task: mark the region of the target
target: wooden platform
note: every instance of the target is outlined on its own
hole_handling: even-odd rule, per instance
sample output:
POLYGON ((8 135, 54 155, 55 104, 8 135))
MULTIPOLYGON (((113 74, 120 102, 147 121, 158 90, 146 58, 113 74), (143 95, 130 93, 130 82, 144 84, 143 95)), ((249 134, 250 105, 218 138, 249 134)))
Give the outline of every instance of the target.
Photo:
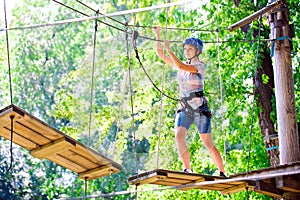
POLYGON ((207 182, 212 183, 218 180, 227 180, 227 178, 220 177, 193 173, 189 173, 159 169, 155 169, 155 170, 147 172, 134 176, 130 177, 128 180, 129 184, 134 185, 151 184, 167 186, 173 186, 181 190, 187 190, 195 188, 206 190, 210 190, 223 191, 223 193, 229 193, 229 191, 235 191, 242 187, 242 188, 246 186, 245 182, 241 181, 232 182, 228 183, 225 181, 225 183, 204 185, 199 187, 195 187, 194 184, 199 183, 207 182))
POLYGON ((281 198, 286 194, 291 193, 298 195, 300 195, 300 162, 297 162, 289 164, 252 171, 247 173, 243 173, 231 176, 227 178, 191 173, 186 173, 182 172, 158 169, 133 176, 128 179, 129 184, 133 185, 152 184, 166 186, 170 186, 173 188, 181 190, 195 189, 220 191, 223 194, 229 194, 241 191, 246 189, 255 191, 256 192, 271 196, 281 198))
POLYGON ((13 142, 21 146, 30 151, 31 155, 37 158, 41 159, 45 158, 58 164, 78 174, 79 178, 89 180, 98 178, 119 172, 121 169, 121 165, 100 154, 92 149, 87 147, 65 134, 49 126, 40 120, 14 105, 10 105, 0 111, 0 136, 8 140, 11 140, 11 118, 13 118, 13 142))

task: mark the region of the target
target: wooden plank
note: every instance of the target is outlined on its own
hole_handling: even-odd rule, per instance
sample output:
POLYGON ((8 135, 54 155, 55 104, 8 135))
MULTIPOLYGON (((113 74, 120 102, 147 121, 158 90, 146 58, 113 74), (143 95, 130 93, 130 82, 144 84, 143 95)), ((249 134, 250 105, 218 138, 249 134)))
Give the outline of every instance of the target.
POLYGON ((61 138, 62 137, 62 133, 60 131, 56 130, 48 125, 44 122, 34 117, 27 113, 25 113, 24 117, 23 117, 17 121, 25 127, 29 128, 34 131, 39 133, 44 137, 50 140, 56 140, 61 138))
POLYGON ((201 182, 201 180, 205 181, 209 181, 218 180, 227 179, 223 177, 209 175, 194 173, 189 173, 178 171, 167 170, 161 169, 156 169, 155 171, 163 172, 166 173, 169 178, 175 178, 189 180, 193 182, 201 182))
MULTIPOLYGON (((154 173, 151 177, 151 175, 147 177, 141 177, 138 179, 133 180, 129 181, 129 184, 132 185, 136 185, 151 184, 155 184, 161 180, 165 179, 167 177, 163 175, 154 175, 154 173)), ((160 183, 159 185, 161 185, 160 183)))
POLYGON ((264 194, 270 196, 278 198, 282 198, 283 196, 284 191, 283 193, 283 191, 277 188, 276 187, 275 183, 268 183, 264 181, 257 181, 256 180, 255 185, 254 191, 258 193, 264 194))
POLYGON ((180 179, 191 182, 199 182, 207 180, 202 176, 198 174, 194 173, 177 172, 169 172, 167 173, 168 179, 174 178, 176 179, 180 179))
POLYGON ((144 177, 140 177, 137 179, 129 181, 129 184, 141 185, 144 184, 153 184, 167 186, 176 186, 190 183, 194 183, 196 182, 206 180, 202 177, 199 177, 199 174, 194 174, 198 176, 192 178, 192 175, 187 176, 173 173, 163 173, 154 171, 152 174, 148 174, 144 177))
POLYGON ((37 132, 31 128, 22 124, 18 121, 15 121, 14 124, 14 128, 13 126, 14 131, 18 132, 19 133, 24 137, 29 140, 34 141, 35 141, 36 144, 40 145, 44 145, 50 142, 51 142, 51 140, 45 137, 41 134, 38 132, 37 132))
MULTIPOLYGON (((1 129, 6 129, 11 130, 11 121, 10 117, 13 116, 13 128, 14 132, 18 132, 21 135, 28 140, 33 141, 37 144, 42 145, 43 145, 52 141, 48 138, 39 133, 36 128, 26 121, 30 120, 28 119, 32 119, 32 122, 37 121, 37 119, 28 116, 30 115, 26 113, 26 112, 21 109, 20 109, 15 106, 12 105, 0 111, 0 125, 1 129)), ((7 139, 8 139, 8 137, 2 134, 1 136, 2 136, 7 139)), ((26 148, 26 147, 21 145, 19 142, 18 144, 23 147, 26 148)))
POLYGON ((150 184, 156 184, 154 183, 158 180, 167 178, 167 173, 159 171, 154 170, 152 171, 145 172, 134 176, 129 177, 128 179, 128 183, 131 185, 135 185, 150 184))
POLYGON ((109 165, 101 166, 94 169, 88 170, 84 172, 79 173, 78 176, 79 178, 87 180, 91 180, 96 178, 105 176, 110 175, 116 173, 120 171, 117 167, 112 164, 109 165))
POLYGON ((243 188, 247 183, 247 187, 250 189, 253 189, 254 187, 251 180, 247 180, 247 178, 233 178, 235 179, 228 178, 224 178, 222 179, 211 181, 207 181, 196 183, 188 184, 179 186, 176 188, 181 190, 190 189, 203 189, 216 190, 221 192, 222 191, 225 193, 232 193, 238 191, 243 190, 243 188))
POLYGON ((230 194, 235 193, 240 191, 245 190, 246 186, 248 189, 252 188, 248 186, 248 183, 244 183, 242 184, 236 185, 226 189, 219 191, 223 194, 230 194))
POLYGON ((75 150, 74 148, 74 152, 78 154, 82 157, 83 157, 88 160, 93 161, 93 163, 97 164, 98 165, 106 165, 110 163, 110 159, 106 157, 103 155, 99 155, 99 153, 90 148, 85 146, 81 144, 78 144, 76 148, 75 150))
POLYGON ((104 173, 100 171, 106 167, 107 168, 106 166, 111 166, 111 168, 107 171, 111 170, 111 173, 115 173, 120 171, 122 167, 119 164, 112 161, 111 162, 107 161, 107 163, 109 164, 100 166, 93 162, 94 161, 89 160, 74 152, 75 151, 73 150, 77 148, 77 144, 76 147, 63 152, 60 154, 55 155, 57 156, 46 157, 50 160, 62 166, 80 174, 80 178, 86 176, 90 177, 87 179, 90 180, 92 176, 93 177, 98 177, 102 174, 104 174, 109 175, 108 171, 104 173), (99 173, 96 172, 95 169, 99 170, 99 173))
MULTIPOLYGON (((207 176, 209 175, 204 175, 193 173, 189 173, 174 171, 167 171, 167 179, 163 181, 160 183, 161 185, 172 186, 184 185, 188 184, 201 182, 206 181, 212 181, 217 177, 207 176)), ((185 188, 181 190, 187 190, 192 188, 185 188)))
POLYGON ((6 128, 10 130, 11 124, 11 122, 10 115, 0 115, 0 125, 1 129, 5 127, 6 128))
MULTIPOLYGON (((220 186, 222 185, 217 185, 213 184, 213 181, 208 181, 204 183, 212 182, 210 183, 212 184, 199 185, 201 186, 192 184, 187 184, 187 186, 181 185, 185 187, 180 187, 179 189, 184 191, 192 189, 210 190, 216 190, 218 191, 224 189, 224 187, 221 187, 224 185, 220 186)), ((203 183, 205 182, 200 182, 203 183)))
POLYGON ((10 116, 14 116, 14 122, 18 122, 20 124, 39 133, 50 140, 54 140, 59 139, 60 136, 61 138, 61 132, 58 131, 48 125, 44 122, 35 117, 30 115, 30 114, 14 105, 10 105, 0 111, 0 121, 2 121, 6 122, 10 121, 10 116))
POLYGON ((63 155, 57 154, 47 158, 49 160, 55 163, 72 171, 78 173, 87 170, 86 166, 82 165, 79 159, 75 162, 74 160, 67 159, 69 158, 63 155))
MULTIPOLYGON (((26 138, 22 136, 22 134, 15 132, 13 134, 13 141, 14 143, 19 145, 27 149, 33 149, 37 147, 38 145, 33 141, 29 140, 26 138)), ((8 140, 11 140, 11 130, 8 129, 4 127, 0 131, 0 136, 8 140)))
MULTIPOLYGON (((220 191, 235 187, 238 185, 242 185, 240 184, 224 183, 215 183, 215 181, 210 181, 212 182, 206 182, 207 184, 196 187, 199 189, 206 188, 210 188, 212 190, 216 190, 220 191)), ((244 184, 244 183, 245 182, 241 183, 244 184)))
POLYGON ((102 166, 92 169, 90 169, 80 173, 78 173, 78 177, 82 179, 89 180, 90 176, 91 178, 93 174, 99 174, 101 177, 103 173, 104 174, 108 175, 113 174, 113 169, 112 171, 111 166, 102 166))
POLYGON ((209 190, 220 191, 235 187, 238 186, 234 184, 230 184, 222 183, 224 184, 217 183, 216 185, 215 181, 204 181, 206 182, 201 182, 200 185, 195 185, 191 184, 190 186, 184 186, 179 189, 182 190, 188 190, 192 189, 209 190))
POLYGON ((160 175, 156 175, 152 177, 148 177, 144 179, 142 178, 137 181, 132 181, 130 184, 138 185, 149 184, 162 185, 166 185, 166 184, 164 181, 162 181, 168 177, 160 175), (160 182, 164 182, 165 183, 160 184, 160 182))
MULTIPOLYGON (((96 163, 91 159, 89 159, 83 156, 80 153, 77 148, 79 146, 76 146, 76 148, 71 149, 68 151, 64 152, 64 157, 68 158, 68 160, 78 163, 83 166, 85 166, 86 169, 92 169, 97 167, 100 166, 96 163)), ((107 159, 107 162, 104 164, 108 164, 110 163, 107 159)), ((101 166, 103 165, 99 165, 101 166)))
POLYGON ((13 142, 31 151, 31 155, 41 159, 46 158, 56 163, 81 175, 81 177, 86 177, 90 180, 96 178, 118 172, 121 170, 121 165, 111 160, 103 155, 88 147, 86 147, 72 138, 55 129, 21 109, 14 105, 10 105, 0 111, 0 135, 6 139, 10 140, 12 127, 14 131, 13 138, 13 142), (13 117, 13 128, 11 125, 12 119, 13 117))
POLYGON ((290 176, 282 176, 276 177, 276 187, 282 190, 290 192, 300 193, 300 174, 296 175, 290 176))
POLYGON ((167 182, 168 182, 172 184, 174 183, 175 184, 179 185, 191 183, 195 183, 194 182, 187 179, 172 178, 166 177, 166 179, 164 179, 165 184, 167 182))
MULTIPOLYGON (((11 121, 12 123, 11 117, 13 117, 13 122, 18 119, 22 118, 24 115, 24 113, 22 112, 14 112, 12 106, 8 106, 0 111, 0 136, 8 140, 11 140, 11 121)), ((23 145, 24 148, 36 148, 36 143, 35 143, 32 141, 28 140, 22 136, 23 135, 14 131, 13 138, 13 142, 21 146, 23 145)))
POLYGON ((244 182, 226 182, 230 180, 228 179, 223 179, 223 180, 205 181, 193 184, 182 185, 182 188, 179 189, 183 190, 194 189, 208 190, 212 190, 221 191, 229 188, 233 188, 234 187, 246 183, 244 182))
POLYGON ((174 186, 174 187, 182 185, 182 183, 170 181, 168 180, 158 180, 154 183, 152 183, 156 185, 167 186, 174 186))
POLYGON ((219 177, 207 175, 203 175, 194 173, 188 173, 176 171, 167 170, 159 169, 155 169, 155 170, 143 173, 129 178, 128 180, 129 184, 141 185, 142 184, 154 184, 168 186, 176 186, 183 185, 205 181, 212 181, 216 179, 223 179, 223 177, 219 177))
POLYGON ((69 138, 64 137, 63 138, 56 140, 47 144, 34 149, 30 152, 32 156, 42 159, 49 157, 55 154, 61 153, 65 151, 67 151, 76 147, 76 143, 72 140, 67 139, 69 138))
POLYGON ((299 193, 300 187, 300 162, 296 162, 291 164, 269 168, 264 171, 264 169, 258 170, 237 175, 226 178, 204 175, 174 171, 158 169, 131 177, 128 179, 129 184, 133 184, 137 185, 144 184, 154 184, 174 187, 179 190, 199 189, 204 190, 212 190, 219 191, 223 194, 232 194, 246 189, 251 190, 255 190, 256 192, 276 197, 282 197, 282 194, 299 193), (275 177, 282 177, 282 180, 277 180, 277 186, 282 188, 280 189, 275 187, 275 177))

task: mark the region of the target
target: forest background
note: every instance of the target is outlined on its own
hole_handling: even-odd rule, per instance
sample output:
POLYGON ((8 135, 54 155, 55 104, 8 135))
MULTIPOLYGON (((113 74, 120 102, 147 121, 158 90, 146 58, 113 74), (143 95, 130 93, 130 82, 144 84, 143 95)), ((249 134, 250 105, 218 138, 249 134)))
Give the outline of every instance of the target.
MULTIPOLYGON (((12 102, 41 120, 119 163, 123 166, 122 172, 88 182, 85 191, 85 182, 75 174, 47 160, 40 160, 33 157, 25 150, 13 144, 13 168, 7 173, 10 163, 10 142, 0 137, 0 199, 58 199, 71 197, 96 196, 100 199, 196 199, 243 199, 248 195, 250 199, 272 199, 266 196, 244 191, 229 195, 221 195, 217 192, 196 190, 180 191, 170 189, 154 190, 155 186, 144 185, 137 188, 144 192, 117 195, 113 192, 133 191, 135 187, 128 185, 127 179, 134 174, 159 168, 182 171, 182 165, 176 151, 173 123, 178 102, 162 96, 152 85, 136 58, 132 43, 132 35, 124 32, 138 31, 140 37, 135 42, 141 61, 152 81, 168 95, 178 98, 178 86, 176 82, 176 72, 164 64, 155 53, 155 44, 151 26, 160 25, 165 28, 161 38, 171 40, 173 50, 183 59, 181 40, 191 35, 201 38, 205 45, 201 59, 207 63, 206 92, 213 115, 212 122, 214 140, 224 159, 227 175, 264 168, 276 164, 278 155, 268 155, 264 139, 266 127, 272 134, 276 134, 277 121, 275 106, 274 85, 270 50, 267 42, 261 39, 268 39, 270 31, 266 18, 262 18, 261 23, 257 20, 242 29, 231 32, 227 30, 229 26, 267 5, 267 0, 258 1, 232 0, 212 0, 208 1, 195 1, 191 4, 159 9, 133 14, 100 19, 97 23, 96 39, 94 43, 95 20, 34 28, 9 30, 10 63, 12 88, 10 87, 6 38, 4 14, 1 14, 0 29, 0 107, 4 108, 12 102)), ((163 4, 167 2, 156 0, 134 1, 98 0, 73 1, 69 0, 57 1, 69 6, 68 8, 54 1, 44 0, 19 0, 13 4, 8 17, 9 27, 19 27, 32 24, 39 24, 69 19, 96 15, 97 10, 103 14, 163 4)), ((187 137, 194 172, 213 175, 218 173, 216 167, 212 162, 208 152, 203 146, 193 125, 187 137)), ((299 12, 300 4, 298 0, 289 0, 290 21, 296 27, 292 53, 297 116, 299 116, 300 75, 299 60, 299 12)), ((3 13, 3 0, 0 13, 3 13)))

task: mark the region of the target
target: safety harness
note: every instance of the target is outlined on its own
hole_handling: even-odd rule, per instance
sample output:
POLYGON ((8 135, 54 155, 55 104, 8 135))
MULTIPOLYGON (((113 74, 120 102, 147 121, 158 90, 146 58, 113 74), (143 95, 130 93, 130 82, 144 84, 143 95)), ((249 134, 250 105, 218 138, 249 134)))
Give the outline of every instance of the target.
POLYGON ((187 114, 193 119, 194 119, 194 115, 195 113, 199 113, 200 115, 204 115, 211 118, 212 114, 211 112, 206 110, 205 108, 206 108, 207 103, 203 98, 203 102, 199 109, 193 109, 193 107, 187 102, 189 101, 196 97, 202 98, 204 97, 204 93, 203 91, 199 91, 197 92, 190 93, 189 97, 184 97, 180 99, 180 103, 182 106, 182 108, 177 111, 177 113, 181 112, 185 112, 187 114))

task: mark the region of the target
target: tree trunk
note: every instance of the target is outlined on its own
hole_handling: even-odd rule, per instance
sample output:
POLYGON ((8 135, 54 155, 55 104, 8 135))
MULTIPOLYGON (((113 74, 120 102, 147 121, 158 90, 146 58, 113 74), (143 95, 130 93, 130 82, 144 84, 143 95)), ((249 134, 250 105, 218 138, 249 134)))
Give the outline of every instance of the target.
MULTIPOLYGON (((254 93, 258 97, 258 101, 257 106, 262 109, 259 115, 259 121, 262 135, 263 135, 266 148, 271 166, 277 166, 280 162, 279 157, 278 138, 278 134, 274 128, 274 123, 271 119, 271 113, 274 109, 272 106, 272 98, 275 98, 274 87, 274 76, 273 71, 272 60, 267 46, 264 46, 262 65, 257 68, 254 79, 255 90, 254 93), (269 79, 267 83, 263 83, 262 75, 266 75, 269 79)), ((246 35, 250 28, 248 24, 240 28, 246 35)), ((254 39, 259 34, 257 29, 253 34, 254 39)), ((237 4, 234 5, 238 6, 237 4)))
POLYGON ((264 136, 264 140, 266 147, 271 166, 275 166, 279 164, 278 134, 274 129, 274 123, 271 119, 270 115, 273 110, 272 103, 272 99, 275 96, 274 91, 274 77, 273 72, 272 61, 270 55, 267 51, 265 46, 263 54, 264 57, 262 61, 262 66, 257 68, 254 79, 255 89, 255 94, 258 98, 257 106, 261 108, 261 112, 259 114, 259 121, 262 135, 264 136), (262 76, 266 75, 269 79, 267 83, 263 83, 262 76))

